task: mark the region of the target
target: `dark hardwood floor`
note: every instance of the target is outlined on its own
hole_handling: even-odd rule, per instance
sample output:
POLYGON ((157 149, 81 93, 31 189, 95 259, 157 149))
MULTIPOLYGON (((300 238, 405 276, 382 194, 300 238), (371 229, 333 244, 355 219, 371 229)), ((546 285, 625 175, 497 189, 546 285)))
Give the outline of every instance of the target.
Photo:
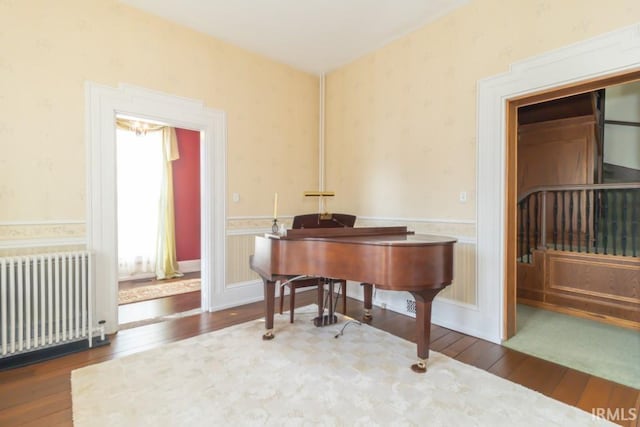
MULTIPOLYGON (((119 324, 128 327, 132 325, 144 323, 149 320, 160 318, 164 316, 190 311, 201 307, 201 295, 200 291, 195 291, 170 297, 166 297, 126 304, 119 305, 118 310, 118 314, 119 324)), ((162 284, 183 280, 200 278, 200 272, 193 272, 191 273, 186 273, 183 277, 179 278, 160 281, 153 279, 148 279, 125 281, 119 283, 119 290, 134 288, 138 286, 144 286, 153 285, 162 286, 162 284)))
MULTIPOLYGON (((72 425, 70 378, 70 373, 73 369, 161 346, 165 344, 264 316, 262 303, 254 303, 213 313, 206 313, 121 331, 111 337, 110 345, 21 368, 0 372, 0 425, 5 427, 18 425, 37 426, 72 425)), ((504 347, 433 325, 431 336, 431 349, 542 393, 550 397, 587 411, 610 416, 617 424, 639 427, 638 410, 640 403, 640 391, 517 352, 504 347)), ((414 319, 388 310, 374 308, 371 325, 408 340, 415 341, 414 319)), ((347 314, 358 319, 362 314, 362 305, 360 301, 348 300, 347 314)), ((296 298, 298 307, 314 302, 315 292, 300 292, 296 298)), ((173 300, 177 305, 180 298, 170 297, 162 300, 173 300)), ((171 304, 171 301, 163 301, 162 304, 171 304)))

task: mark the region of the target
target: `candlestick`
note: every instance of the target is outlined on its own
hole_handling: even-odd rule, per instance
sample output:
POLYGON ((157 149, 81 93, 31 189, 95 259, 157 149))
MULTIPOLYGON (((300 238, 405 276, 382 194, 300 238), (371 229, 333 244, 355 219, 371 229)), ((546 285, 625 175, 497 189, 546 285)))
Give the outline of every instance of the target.
POLYGON ((278 193, 276 192, 274 196, 274 201, 273 218, 276 219, 277 217, 277 213, 278 197, 278 193))

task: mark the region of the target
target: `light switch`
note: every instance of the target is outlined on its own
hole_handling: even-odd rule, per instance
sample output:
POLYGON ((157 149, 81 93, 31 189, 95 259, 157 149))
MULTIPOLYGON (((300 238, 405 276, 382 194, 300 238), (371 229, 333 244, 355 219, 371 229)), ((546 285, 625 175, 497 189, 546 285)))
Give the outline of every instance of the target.
POLYGON ((239 193, 235 192, 232 195, 232 201, 236 203, 240 201, 240 197, 239 193))
POLYGON ((466 203, 467 199, 467 192, 465 191, 463 191, 459 193, 459 201, 462 203, 466 203))

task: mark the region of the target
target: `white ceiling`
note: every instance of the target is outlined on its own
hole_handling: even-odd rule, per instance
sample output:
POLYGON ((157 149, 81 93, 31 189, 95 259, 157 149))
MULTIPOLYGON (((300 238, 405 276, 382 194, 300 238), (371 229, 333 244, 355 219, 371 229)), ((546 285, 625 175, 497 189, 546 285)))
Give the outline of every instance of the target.
POLYGON ((120 0, 121 2, 178 23, 303 70, 318 74, 332 70, 384 45, 393 40, 428 23, 468 2, 468 0, 120 0))

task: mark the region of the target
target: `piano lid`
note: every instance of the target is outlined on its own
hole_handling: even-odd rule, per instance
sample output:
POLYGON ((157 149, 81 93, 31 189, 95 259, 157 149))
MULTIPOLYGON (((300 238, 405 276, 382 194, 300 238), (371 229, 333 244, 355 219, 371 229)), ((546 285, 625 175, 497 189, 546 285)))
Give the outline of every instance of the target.
POLYGON ((287 230, 287 235, 271 234, 264 234, 267 238, 282 240, 315 240, 332 241, 359 244, 388 245, 400 245, 405 246, 456 243, 457 239, 451 237, 443 236, 420 234, 416 234, 412 231, 408 231, 406 226, 397 226, 393 227, 367 227, 345 228, 305 229, 295 229, 287 230))

